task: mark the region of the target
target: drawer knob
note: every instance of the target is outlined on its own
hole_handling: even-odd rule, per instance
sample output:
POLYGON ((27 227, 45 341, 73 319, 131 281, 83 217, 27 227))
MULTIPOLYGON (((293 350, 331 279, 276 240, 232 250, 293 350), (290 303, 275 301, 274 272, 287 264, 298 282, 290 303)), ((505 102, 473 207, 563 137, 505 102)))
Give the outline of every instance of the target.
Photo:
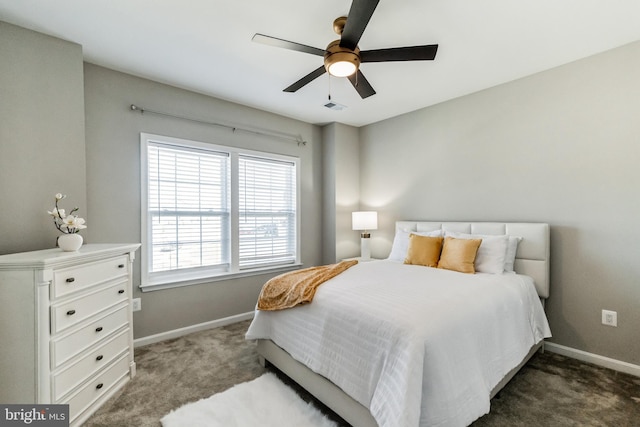
POLYGON ((77 312, 74 310, 68 310, 66 314, 70 316, 75 314, 77 312))
POLYGON ((124 268, 125 266, 125 264, 120 264, 119 263, 118 268, 124 268))
POLYGON ((103 327, 99 326, 101 327, 98 327, 94 330, 97 332, 101 332, 103 329, 103 327))
POLYGON ((96 361, 99 361, 103 359, 103 355, 99 355, 96 357, 96 361))
POLYGON ((66 281, 67 283, 71 283, 75 281, 75 278, 71 277, 69 278, 67 278, 66 281))
POLYGON ((103 383, 98 383, 100 384, 96 385, 96 389, 98 390, 102 388, 103 387, 103 383))
POLYGON ((118 289, 118 294, 122 294, 126 291, 124 289, 120 289, 119 291, 118 289))

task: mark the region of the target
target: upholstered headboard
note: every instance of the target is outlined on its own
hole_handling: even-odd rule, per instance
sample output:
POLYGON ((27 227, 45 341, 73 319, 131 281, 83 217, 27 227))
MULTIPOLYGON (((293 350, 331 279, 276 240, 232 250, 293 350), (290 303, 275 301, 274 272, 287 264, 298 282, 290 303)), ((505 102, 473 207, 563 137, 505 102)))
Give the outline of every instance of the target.
POLYGON ((522 241, 518 245, 514 267, 516 273, 531 276, 534 280, 538 295, 542 298, 549 298, 549 284, 550 240, 549 224, 543 223, 509 223, 487 222, 448 222, 426 221, 396 221, 396 230, 413 231, 429 231, 440 230, 474 234, 497 235, 508 235, 522 237, 522 241))

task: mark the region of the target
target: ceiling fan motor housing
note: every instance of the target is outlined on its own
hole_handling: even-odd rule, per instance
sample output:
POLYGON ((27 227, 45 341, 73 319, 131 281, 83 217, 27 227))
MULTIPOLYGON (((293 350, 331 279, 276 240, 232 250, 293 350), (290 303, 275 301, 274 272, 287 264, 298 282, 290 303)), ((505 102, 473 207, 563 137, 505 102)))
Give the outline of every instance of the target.
POLYGON ((340 39, 332 41, 327 47, 324 57, 324 64, 327 71, 331 74, 338 77, 345 77, 352 74, 358 70, 361 62, 360 55, 359 56, 360 49, 357 47, 353 50, 340 46, 340 39), (348 74, 339 75, 331 68, 331 66, 340 62, 344 62, 352 64, 355 68, 348 74))
POLYGON ((333 23, 333 30, 339 35, 341 35, 343 31, 346 24, 347 18, 346 16, 343 16, 336 18, 333 23))

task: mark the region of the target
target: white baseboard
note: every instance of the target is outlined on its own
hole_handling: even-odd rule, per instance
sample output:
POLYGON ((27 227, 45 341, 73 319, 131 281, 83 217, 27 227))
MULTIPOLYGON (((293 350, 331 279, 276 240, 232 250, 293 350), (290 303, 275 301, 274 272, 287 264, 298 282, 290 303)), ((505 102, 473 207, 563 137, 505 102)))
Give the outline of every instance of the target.
POLYGON ((191 333, 215 328, 224 326, 246 320, 252 319, 254 316, 254 311, 244 313, 224 318, 198 324, 161 333, 140 338, 134 339, 134 347, 138 347, 166 340, 180 337, 191 333))
POLYGON ((545 342, 544 348, 549 351, 555 353, 572 358, 621 372, 640 377, 640 366, 599 355, 568 347, 550 342, 545 342))

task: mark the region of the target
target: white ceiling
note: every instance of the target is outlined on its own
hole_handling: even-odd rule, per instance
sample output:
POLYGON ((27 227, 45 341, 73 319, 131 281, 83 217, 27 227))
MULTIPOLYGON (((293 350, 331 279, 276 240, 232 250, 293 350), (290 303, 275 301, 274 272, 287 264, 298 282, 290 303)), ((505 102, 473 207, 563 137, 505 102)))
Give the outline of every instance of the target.
POLYGON ((349 11, 351 0, 182 0, 0 0, 0 20, 81 44, 86 61, 113 69, 312 123, 339 122, 355 126, 365 125, 539 72, 640 39, 640 0, 381 0, 359 44, 362 50, 438 43, 440 47, 435 61, 362 64, 361 69, 378 94, 362 100, 347 80, 322 76, 295 93, 283 93, 283 89, 322 64, 321 57, 251 42, 254 33, 260 33, 324 49, 337 36, 332 29, 333 20, 349 11), (332 100, 348 107, 340 112, 324 107, 330 89, 332 100))

